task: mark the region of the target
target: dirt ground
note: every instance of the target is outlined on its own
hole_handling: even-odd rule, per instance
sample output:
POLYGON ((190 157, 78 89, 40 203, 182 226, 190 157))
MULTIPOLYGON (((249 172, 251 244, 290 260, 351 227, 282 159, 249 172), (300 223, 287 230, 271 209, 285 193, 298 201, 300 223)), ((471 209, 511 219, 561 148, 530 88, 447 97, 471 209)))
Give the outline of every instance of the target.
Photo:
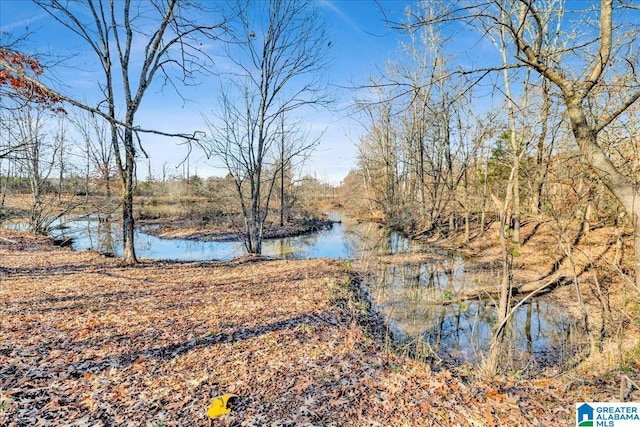
POLYGON ((638 365, 628 364, 626 370, 609 370, 592 374, 576 370, 559 377, 522 379, 511 375, 488 382, 446 370, 432 370, 428 364, 389 353, 379 321, 368 314, 349 263, 327 260, 292 261, 247 257, 227 262, 202 262, 180 263, 146 261, 135 267, 122 266, 117 259, 50 246, 48 239, 2 230, 0 234, 0 425, 149 426, 211 426, 206 414, 211 397, 227 393, 238 394, 230 414, 212 421, 219 426, 572 426, 576 402, 618 400, 624 386, 629 388, 626 399, 638 401, 640 393, 631 386, 640 383, 638 365))

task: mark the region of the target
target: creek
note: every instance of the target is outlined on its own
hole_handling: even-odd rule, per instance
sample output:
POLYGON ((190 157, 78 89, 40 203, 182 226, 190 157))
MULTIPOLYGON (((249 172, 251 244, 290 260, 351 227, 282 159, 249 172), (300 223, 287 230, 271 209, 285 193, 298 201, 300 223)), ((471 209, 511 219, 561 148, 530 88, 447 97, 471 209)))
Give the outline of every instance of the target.
MULTIPOLYGON (((330 219, 336 221, 330 229, 299 236, 266 240, 263 245, 263 256, 305 259, 314 258, 344 259, 357 264, 357 268, 369 272, 367 283, 374 306, 385 319, 394 335, 411 344, 415 352, 426 357, 435 357, 448 364, 479 363, 487 348, 495 318, 495 310, 491 301, 470 301, 444 305, 439 303, 482 283, 499 283, 499 271, 481 270, 457 254, 434 249, 426 244, 410 240, 391 230, 369 223, 359 224, 333 212, 330 219)), ((520 367, 537 368, 561 365, 575 353, 580 334, 575 320, 568 316, 565 309, 550 298, 540 296, 519 307, 512 318, 510 331, 511 357, 520 367)), ((212 242, 182 239, 164 239, 138 231, 135 236, 136 252, 142 258, 185 261, 228 260, 245 254, 243 246, 239 241, 212 242)), ((121 232, 116 222, 100 222, 92 218, 68 222, 53 234, 59 239, 73 238, 73 248, 79 250, 90 249, 105 253, 120 255, 122 250, 121 232)))

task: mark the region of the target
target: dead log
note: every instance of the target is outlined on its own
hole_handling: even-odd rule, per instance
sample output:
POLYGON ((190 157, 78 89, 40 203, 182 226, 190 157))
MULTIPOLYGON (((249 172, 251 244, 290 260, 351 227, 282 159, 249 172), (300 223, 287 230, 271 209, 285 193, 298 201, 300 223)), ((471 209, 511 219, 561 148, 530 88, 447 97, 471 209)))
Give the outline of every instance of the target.
MULTIPOLYGON (((540 295, 547 293, 560 286, 564 286, 572 282, 568 276, 556 275, 552 279, 542 280, 538 280, 517 285, 512 288, 512 296, 527 296, 533 293, 540 295)), ((459 303, 471 300, 498 299, 500 291, 497 287, 493 288, 485 287, 487 288, 473 289, 465 290, 457 294, 454 298, 442 301, 441 304, 446 305, 459 303)))

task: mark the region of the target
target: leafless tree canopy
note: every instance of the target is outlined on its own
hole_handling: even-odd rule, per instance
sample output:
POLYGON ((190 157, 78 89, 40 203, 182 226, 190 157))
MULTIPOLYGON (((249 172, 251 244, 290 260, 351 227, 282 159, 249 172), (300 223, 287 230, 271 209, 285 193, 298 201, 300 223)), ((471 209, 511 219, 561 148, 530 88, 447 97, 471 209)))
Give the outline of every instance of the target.
MULTIPOLYGON (((80 101, 76 97, 65 95, 59 91, 53 91, 41 82, 28 76, 23 76, 39 87, 44 87, 62 100, 106 119, 110 125, 110 139, 123 188, 123 229, 125 245, 124 259, 131 263, 137 262, 133 242, 133 192, 135 184, 135 165, 138 151, 143 151, 138 133, 145 132, 194 139, 196 135, 179 135, 153 130, 143 130, 137 126, 135 118, 146 92, 155 80, 179 90, 179 84, 193 84, 197 72, 206 70, 212 66, 211 55, 202 47, 212 40, 217 40, 224 29, 224 21, 210 11, 204 11, 199 3, 182 0, 135 2, 128 0, 120 2, 109 2, 101 0, 90 0, 85 3, 78 3, 53 0, 37 0, 36 3, 65 29, 75 34, 98 59, 101 75, 97 83, 103 97, 94 104, 80 101)), ((12 66, 1 61, 3 68, 12 66)))
MULTIPOLYGON (((567 201, 557 199, 560 183, 573 182, 571 191, 584 204, 575 205, 571 214, 581 219, 586 231, 593 212, 606 199, 615 199, 635 233, 635 289, 640 292, 640 167, 636 137, 640 76, 637 66, 640 38, 631 2, 567 2, 560 0, 490 0, 479 2, 424 1, 407 10, 405 21, 387 23, 407 37, 401 56, 368 86, 370 96, 356 103, 368 131, 360 145, 360 166, 368 208, 379 213, 385 221, 416 235, 452 233, 462 224, 468 241, 470 221, 478 221, 483 234, 489 211, 500 223, 500 240, 503 256, 503 272, 495 338, 486 368, 488 375, 495 374, 505 322, 511 311, 512 261, 523 242, 519 227, 523 215, 547 213, 560 222, 559 211, 567 211, 567 201), (576 170, 556 169, 565 162, 570 163, 576 170)), ((562 237, 562 249, 571 254, 571 245, 562 237)), ((581 293, 577 276, 574 281, 579 301, 581 293)), ((585 311, 584 324, 589 327, 585 311)))
POLYGON ((233 42, 228 47, 229 69, 220 91, 218 115, 208 119, 212 137, 207 148, 211 154, 220 159, 234 178, 244 217, 243 236, 248 252, 260 253, 264 225, 277 176, 283 179, 284 169, 290 167, 294 158, 308 151, 318 141, 306 139, 305 124, 289 119, 304 111, 325 106, 328 102, 324 72, 327 62, 329 45, 325 26, 314 3, 291 0, 274 0, 262 2, 237 2, 230 5, 231 22, 233 23, 233 42))

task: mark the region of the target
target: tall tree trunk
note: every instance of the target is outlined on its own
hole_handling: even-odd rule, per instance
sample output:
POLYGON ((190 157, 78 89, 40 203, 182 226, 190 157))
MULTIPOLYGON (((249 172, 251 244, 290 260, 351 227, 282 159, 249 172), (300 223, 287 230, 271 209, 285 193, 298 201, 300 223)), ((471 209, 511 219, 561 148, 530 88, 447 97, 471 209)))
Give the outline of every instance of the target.
POLYGON ((134 264, 138 262, 136 255, 134 243, 134 232, 135 228, 133 212, 133 191, 132 180, 127 176, 125 187, 125 193, 123 196, 123 208, 122 212, 123 218, 123 240, 124 244, 123 253, 123 261, 128 264, 134 264))
POLYGON ((284 185, 285 181, 285 138, 284 119, 283 115, 280 124, 281 137, 280 142, 280 171, 279 176, 280 180, 279 184, 280 184, 279 192, 280 200, 280 219, 279 223, 280 227, 284 227, 285 217, 285 189, 284 185))
POLYGON ((565 93, 564 97, 576 142, 582 154, 589 164, 594 172, 622 205, 630 217, 634 231, 634 258, 635 280, 636 288, 640 294, 640 192, 630 178, 619 172, 597 142, 597 131, 588 124, 582 103, 582 96, 565 93))
POLYGON ((543 77, 541 90, 543 101, 541 113, 541 129, 537 141, 536 164, 536 170, 534 186, 535 190, 533 193, 531 206, 532 212, 540 214, 542 210, 543 190, 548 168, 548 161, 547 165, 543 165, 544 161, 544 145, 548 132, 549 115, 551 103, 551 98, 548 79, 543 77))
POLYGON ((484 158, 484 162, 482 170, 483 172, 483 178, 481 198, 481 208, 480 225, 479 236, 483 235, 485 230, 486 214, 486 209, 488 193, 488 153, 486 156, 483 152, 482 157, 484 158))
MULTIPOLYGON (((516 106, 512 96, 510 75, 506 66, 503 71, 503 76, 508 108, 509 136, 509 143, 511 147, 513 156, 511 168, 511 174, 509 183, 506 190, 513 193, 506 197, 511 198, 512 204, 512 211, 506 210, 507 214, 505 220, 505 224, 511 228, 513 232, 511 239, 513 242, 520 243, 520 193, 519 176, 520 148, 521 142, 518 136, 516 121, 516 106)), ((504 32, 501 32, 501 39, 502 42, 501 53, 504 65, 508 64, 506 54, 506 47, 504 37, 504 32)))
POLYGON ((519 153, 514 153, 513 166, 512 164, 513 171, 513 213, 510 224, 512 228, 513 232, 511 240, 514 244, 519 245, 521 240, 520 237, 521 208, 520 197, 520 183, 519 179, 520 169, 519 167, 520 157, 519 153))
POLYGON ((123 245, 123 259, 126 264, 134 264, 138 262, 136 255, 134 241, 134 233, 135 227, 134 220, 133 207, 135 180, 135 151, 133 143, 133 133, 130 129, 126 129, 124 138, 125 152, 125 168, 123 176, 123 245))
POLYGON ((486 378, 493 378, 499 372, 501 360, 503 356, 506 345, 505 340, 505 336, 507 328, 506 320, 511 309, 512 279, 512 255, 509 250, 509 243, 505 232, 508 216, 505 209, 503 209, 499 233, 502 252, 502 270, 500 288, 500 297, 497 309, 497 317, 494 330, 491 337, 489 350, 482 363, 481 368, 482 375, 486 378))
MULTIPOLYGON (((280 220, 279 224, 282 228, 284 226, 285 218, 285 191, 284 187, 285 177, 285 172, 284 165, 282 165, 280 173, 280 220)), ((282 159, 284 158, 284 154, 281 158, 282 159)))

